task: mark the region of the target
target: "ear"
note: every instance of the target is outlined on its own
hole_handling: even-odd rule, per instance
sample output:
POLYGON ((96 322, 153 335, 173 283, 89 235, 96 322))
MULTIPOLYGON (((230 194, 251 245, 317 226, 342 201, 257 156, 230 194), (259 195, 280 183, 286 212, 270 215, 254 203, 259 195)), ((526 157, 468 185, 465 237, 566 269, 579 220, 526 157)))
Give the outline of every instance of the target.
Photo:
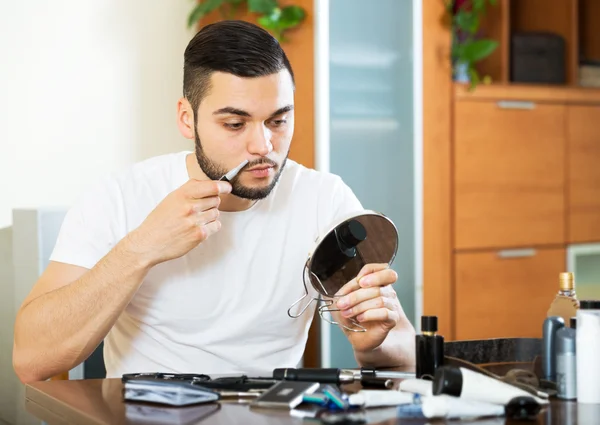
POLYGON ((180 98, 177 104, 177 124, 180 131, 183 136, 188 139, 194 139, 194 112, 190 103, 186 98, 180 98))

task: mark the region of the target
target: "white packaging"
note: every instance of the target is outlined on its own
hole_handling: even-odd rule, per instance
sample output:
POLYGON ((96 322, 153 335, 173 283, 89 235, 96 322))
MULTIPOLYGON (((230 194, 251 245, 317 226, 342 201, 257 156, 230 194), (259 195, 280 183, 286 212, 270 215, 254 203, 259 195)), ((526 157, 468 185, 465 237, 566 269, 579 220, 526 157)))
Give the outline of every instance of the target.
POLYGON ((471 419, 485 417, 504 416, 505 412, 504 406, 496 404, 476 401, 444 395, 438 395, 440 396, 422 397, 422 412, 425 417, 431 419, 437 418, 456 419, 471 419))
POLYGON ((400 382, 399 389, 402 391, 418 394, 425 396, 429 396, 433 395, 432 390, 432 381, 421 379, 413 378, 415 379, 406 379, 400 382))
POLYGON ((600 307, 600 301, 580 301, 580 308, 577 313, 576 353, 577 393, 577 403, 600 404, 600 307))
POLYGON ((348 400, 350 405, 354 406, 371 407, 394 406, 413 403, 415 396, 413 393, 393 390, 360 390, 358 393, 350 394, 348 400))

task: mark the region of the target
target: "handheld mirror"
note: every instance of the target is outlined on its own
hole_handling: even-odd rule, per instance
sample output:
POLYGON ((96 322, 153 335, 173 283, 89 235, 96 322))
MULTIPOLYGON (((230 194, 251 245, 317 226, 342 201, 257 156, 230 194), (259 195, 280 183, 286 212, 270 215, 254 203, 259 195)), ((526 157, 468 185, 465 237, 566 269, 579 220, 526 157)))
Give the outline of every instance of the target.
MULTIPOLYGON (((318 308, 319 314, 322 319, 332 324, 339 324, 325 318, 322 314, 340 310, 332 306, 336 301, 338 291, 347 283, 356 277, 364 266, 371 263, 386 263, 391 266, 397 252, 398 244, 398 234, 394 223, 387 217, 380 213, 368 210, 364 210, 342 220, 334 225, 318 239, 305 264, 303 275, 305 294, 288 309, 288 315, 293 318, 300 317, 313 301, 324 302, 318 308), (309 295, 307 286, 308 282, 320 296, 310 299, 297 315, 290 311, 309 295)), ((363 332, 367 330, 352 319, 355 328, 351 328, 341 325, 346 329, 358 332, 363 332)))

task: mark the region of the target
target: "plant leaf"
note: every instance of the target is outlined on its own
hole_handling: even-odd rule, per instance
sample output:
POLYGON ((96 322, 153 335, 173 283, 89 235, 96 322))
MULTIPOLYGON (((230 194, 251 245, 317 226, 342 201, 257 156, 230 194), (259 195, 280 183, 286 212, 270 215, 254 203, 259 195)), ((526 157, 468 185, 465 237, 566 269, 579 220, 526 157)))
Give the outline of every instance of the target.
POLYGON ((474 63, 479 61, 488 56, 495 50, 499 43, 495 40, 483 39, 464 44, 462 48, 461 55, 464 60, 469 63, 474 63))
POLYGON ((224 0, 205 0, 194 8, 190 14, 188 18, 188 27, 190 28, 203 17, 217 8, 221 6, 224 0))
POLYGON ((473 90, 478 83, 479 85, 480 79, 479 75, 477 71, 474 67, 473 67, 469 67, 468 71, 470 83, 470 87, 469 90, 473 90))
POLYGON ((264 14, 271 14, 274 9, 277 8, 277 0, 248 0, 248 11, 253 12, 264 14))
POLYGON ((304 9, 299 6, 293 5, 285 7, 281 10, 281 15, 279 19, 279 28, 286 29, 297 26, 305 18, 306 14, 304 9))
POLYGON ((272 19, 270 15, 266 15, 259 17, 257 21, 260 25, 269 30, 275 31, 278 30, 278 21, 272 19))

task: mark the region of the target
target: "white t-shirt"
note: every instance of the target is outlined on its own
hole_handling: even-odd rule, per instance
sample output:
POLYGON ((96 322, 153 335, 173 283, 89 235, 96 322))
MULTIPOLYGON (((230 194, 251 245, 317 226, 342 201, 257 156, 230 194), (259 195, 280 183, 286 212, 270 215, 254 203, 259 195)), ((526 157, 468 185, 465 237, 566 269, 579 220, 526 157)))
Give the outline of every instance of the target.
MULTIPOLYGON (((104 359, 108 377, 120 377, 123 373, 146 372, 196 373, 214 374, 271 371, 276 367, 295 367, 301 361, 316 303, 299 318, 293 319, 287 315, 288 308, 304 294, 303 267, 316 238, 334 222, 363 207, 339 176, 308 169, 288 159, 278 183, 270 195, 243 212, 221 212, 222 229, 181 258, 162 263, 152 268, 134 296, 104 340, 104 359)), ((151 211, 171 192, 189 180, 185 162, 187 151, 152 158, 136 164, 127 171, 106 179, 88 191, 66 216, 50 260, 91 268, 128 233, 138 227, 151 211)), ((310 295, 317 295, 309 285, 310 295)))

